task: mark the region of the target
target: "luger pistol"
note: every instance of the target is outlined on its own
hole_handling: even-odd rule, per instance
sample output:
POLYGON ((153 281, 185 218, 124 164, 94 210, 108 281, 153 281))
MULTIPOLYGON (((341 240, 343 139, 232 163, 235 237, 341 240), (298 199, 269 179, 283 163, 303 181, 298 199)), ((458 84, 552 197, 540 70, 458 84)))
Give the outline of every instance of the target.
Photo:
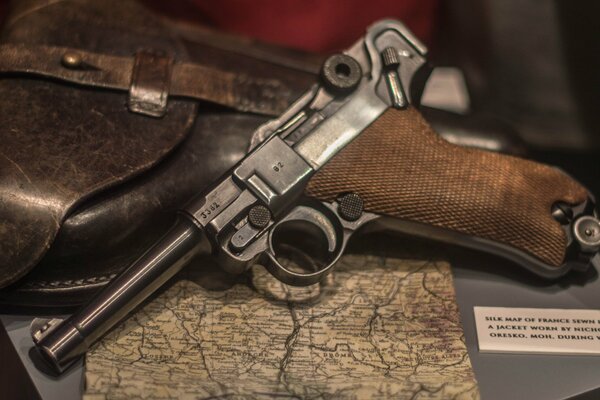
POLYGON ((342 254, 351 236, 358 231, 391 230, 477 249, 501 256, 547 278, 557 278, 572 269, 583 270, 599 263, 600 227, 592 195, 580 184, 556 168, 505 155, 449 144, 435 133, 415 108, 430 70, 426 58, 426 48, 401 23, 387 19, 371 26, 364 37, 343 53, 330 56, 323 64, 319 83, 310 88, 278 118, 258 127, 252 139, 253 147, 238 164, 188 203, 171 229, 159 241, 98 294, 91 301, 68 319, 36 320, 32 326, 32 337, 41 354, 60 373, 199 253, 211 253, 225 271, 238 275, 256 263, 265 266, 276 278, 287 284, 300 286, 318 283, 330 272, 342 254), (304 252, 290 250, 290 244, 301 239, 309 244, 304 252), (292 257, 294 264, 281 261, 292 257))

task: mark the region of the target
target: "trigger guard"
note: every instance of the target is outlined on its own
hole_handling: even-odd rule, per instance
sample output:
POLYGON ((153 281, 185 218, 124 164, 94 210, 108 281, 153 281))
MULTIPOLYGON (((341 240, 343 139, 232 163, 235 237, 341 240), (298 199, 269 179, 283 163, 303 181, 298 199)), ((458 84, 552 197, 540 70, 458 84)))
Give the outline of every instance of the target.
POLYGON ((336 215, 328 209, 324 209, 322 212, 311 207, 303 206, 298 206, 291 211, 287 216, 276 224, 270 232, 268 242, 269 247, 265 253, 266 259, 264 263, 265 268, 277 279, 286 284, 294 286, 307 286, 318 283, 330 272, 341 256, 347 242, 346 237, 343 232, 343 227, 336 215), (328 243, 328 252, 336 254, 333 258, 325 267, 314 272, 304 273, 293 271, 283 266, 277 258, 273 249, 273 236, 278 226, 291 221, 302 221, 311 223, 320 229, 326 236, 328 243), (339 225, 336 230, 335 221, 339 225), (324 214, 332 214, 329 216, 324 214))
POLYGON ((323 268, 316 272, 310 273, 301 273, 293 271, 283 266, 276 258, 272 251, 266 252, 267 260, 264 266, 273 276, 283 283, 293 286, 309 286, 320 282, 325 276, 329 274, 336 263, 339 259, 342 253, 342 250, 337 254, 333 261, 323 268))

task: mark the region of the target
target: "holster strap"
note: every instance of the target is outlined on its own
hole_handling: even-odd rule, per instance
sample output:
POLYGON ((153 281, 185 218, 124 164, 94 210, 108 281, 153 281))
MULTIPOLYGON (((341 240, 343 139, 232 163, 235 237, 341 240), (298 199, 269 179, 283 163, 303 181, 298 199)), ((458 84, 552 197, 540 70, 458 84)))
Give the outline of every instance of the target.
POLYGON ((129 93, 128 105, 131 111, 160 118, 166 111, 168 97, 185 97, 210 102, 233 108, 240 111, 269 115, 278 115, 288 106, 286 93, 290 89, 279 80, 259 78, 230 72, 193 63, 178 63, 168 56, 143 50, 131 57, 116 56, 63 47, 20 45, 7 44, 0 46, 0 73, 26 74, 54 79, 88 87, 94 87, 125 91, 129 93))

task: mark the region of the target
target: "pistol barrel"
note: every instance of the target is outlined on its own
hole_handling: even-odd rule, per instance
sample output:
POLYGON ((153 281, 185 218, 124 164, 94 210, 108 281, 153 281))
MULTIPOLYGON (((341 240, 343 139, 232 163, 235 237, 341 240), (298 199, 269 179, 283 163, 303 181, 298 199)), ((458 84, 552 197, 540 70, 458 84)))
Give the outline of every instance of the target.
POLYGON ((185 216, 180 216, 174 226, 151 248, 106 287, 78 312, 59 324, 51 323, 32 333, 34 343, 42 355, 58 373, 62 372, 87 351, 87 349, 138 306, 142 302, 185 266, 191 258, 204 249, 209 250, 209 245, 203 230, 185 216))

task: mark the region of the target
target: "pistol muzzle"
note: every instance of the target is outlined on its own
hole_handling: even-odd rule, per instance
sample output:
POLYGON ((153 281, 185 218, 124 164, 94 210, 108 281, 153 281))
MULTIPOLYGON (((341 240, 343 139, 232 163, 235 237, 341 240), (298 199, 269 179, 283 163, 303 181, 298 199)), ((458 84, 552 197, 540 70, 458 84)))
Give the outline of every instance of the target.
POLYGON ((174 226, 151 248, 96 295, 87 305, 67 319, 37 320, 32 324, 31 331, 33 341, 43 357, 53 368, 56 372, 61 373, 71 365, 95 343, 138 306, 142 302, 185 266, 191 258, 202 251, 210 252, 210 247, 203 229, 194 223, 186 216, 182 214, 174 226))

